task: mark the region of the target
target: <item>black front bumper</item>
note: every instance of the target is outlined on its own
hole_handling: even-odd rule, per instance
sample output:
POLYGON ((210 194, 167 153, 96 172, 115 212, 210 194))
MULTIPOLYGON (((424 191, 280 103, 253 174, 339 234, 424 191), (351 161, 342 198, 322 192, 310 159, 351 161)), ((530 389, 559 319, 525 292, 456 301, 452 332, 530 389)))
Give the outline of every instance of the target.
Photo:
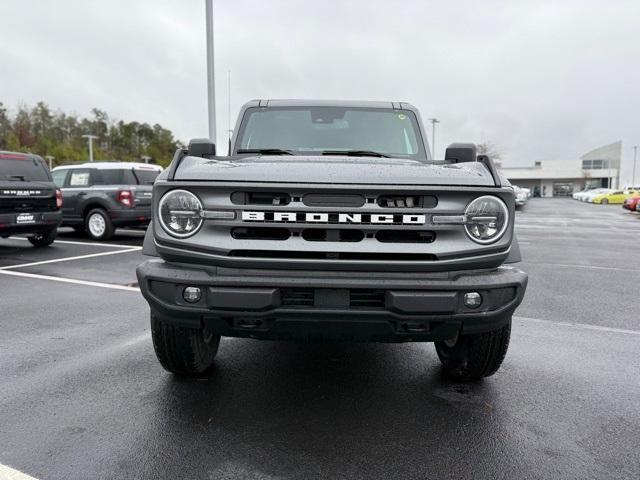
POLYGON ((190 328, 205 327, 213 333, 224 336, 290 340, 319 338, 337 340, 394 342, 440 340, 454 337, 458 332, 475 333, 497 329, 509 321, 516 307, 521 303, 527 284, 527 274, 517 269, 505 266, 491 271, 447 272, 430 274, 382 272, 303 272, 272 270, 254 270, 206 267, 170 263, 155 258, 142 264, 136 269, 140 287, 151 308, 163 321, 190 328), (198 286, 202 292, 202 298, 196 303, 187 303, 181 295, 186 286, 198 286), (463 295, 468 292, 480 292, 484 301, 475 309, 464 306, 463 295))
POLYGON ((11 235, 24 234, 31 234, 47 232, 57 228, 60 224, 62 219, 62 215, 60 211, 51 211, 47 212, 26 212, 34 217, 32 223, 17 223, 17 217, 20 213, 6 213, 0 214, 0 237, 7 237, 11 235))

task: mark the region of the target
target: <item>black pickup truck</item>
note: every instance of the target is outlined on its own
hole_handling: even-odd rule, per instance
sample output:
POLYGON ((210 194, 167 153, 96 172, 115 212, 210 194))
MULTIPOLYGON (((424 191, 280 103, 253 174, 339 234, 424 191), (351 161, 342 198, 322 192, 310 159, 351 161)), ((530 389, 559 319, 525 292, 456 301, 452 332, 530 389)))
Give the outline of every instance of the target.
POLYGON ((35 247, 48 246, 54 242, 57 234, 57 228, 61 221, 62 194, 53 181, 50 173, 42 158, 36 155, 24 153, 0 151, 0 237, 4 238, 18 234, 28 234, 28 239, 35 247))
POLYGON ((159 361, 168 370, 177 374, 199 373, 211 368, 221 336, 276 340, 312 340, 398 342, 433 342, 445 370, 458 379, 477 379, 493 374, 500 366, 508 349, 512 314, 523 299, 527 283, 527 274, 504 264, 521 260, 514 232, 515 193, 487 156, 477 155, 474 144, 451 144, 443 160, 431 159, 419 113, 409 104, 398 102, 256 101, 244 105, 233 133, 230 156, 216 156, 215 145, 208 140, 191 140, 188 149, 178 149, 169 168, 159 176, 154 186, 153 221, 145 239, 143 253, 156 257, 136 269, 141 290, 151 308, 152 339, 159 361))

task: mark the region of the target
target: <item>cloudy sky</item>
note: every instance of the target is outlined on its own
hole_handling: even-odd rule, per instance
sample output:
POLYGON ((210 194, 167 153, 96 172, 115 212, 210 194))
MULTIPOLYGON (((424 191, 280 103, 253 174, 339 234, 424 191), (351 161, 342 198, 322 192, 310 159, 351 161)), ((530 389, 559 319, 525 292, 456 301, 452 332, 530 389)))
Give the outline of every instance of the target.
MULTIPOLYGON (((633 144, 640 144, 640 1, 600 0, 419 1, 365 0, 214 0, 219 138, 227 127, 227 71, 231 71, 231 111, 234 118, 241 104, 252 98, 322 98, 399 100, 415 104, 426 118, 434 116, 441 120, 436 136, 436 156, 442 157, 444 146, 453 141, 492 141, 501 148, 507 165, 527 165, 536 160, 572 158, 603 144, 623 139, 624 167, 630 169, 633 144)), ((93 107, 105 110, 114 118, 159 123, 173 130, 181 140, 207 135, 204 0, 54 0, 0 0, 0 100, 10 107, 43 100, 55 108, 87 115, 93 107)))

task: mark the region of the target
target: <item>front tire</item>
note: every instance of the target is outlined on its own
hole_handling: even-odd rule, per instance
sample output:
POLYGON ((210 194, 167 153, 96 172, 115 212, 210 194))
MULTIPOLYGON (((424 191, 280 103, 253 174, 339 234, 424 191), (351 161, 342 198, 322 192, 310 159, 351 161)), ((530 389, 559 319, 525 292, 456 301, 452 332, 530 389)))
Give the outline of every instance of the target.
POLYGON ((177 375, 189 375, 203 373, 211 368, 219 347, 220 336, 207 333, 203 328, 197 329, 180 327, 161 321, 152 311, 151 316, 151 329, 154 348, 157 357, 164 369, 177 375))
POLYGON ((29 237, 28 239, 31 244, 37 247, 45 247, 51 245, 55 240, 57 236, 57 229, 53 229, 42 233, 39 233, 29 237))
POLYGON ((100 208, 97 208, 90 211, 85 218, 85 228, 86 232, 91 239, 98 241, 105 241, 110 239, 113 235, 115 231, 115 228, 106 211, 100 208))
POLYGON ((477 380, 494 374, 500 367, 505 357, 509 343, 511 327, 511 319, 507 324, 498 330, 475 334, 460 335, 454 340, 441 341, 435 342, 436 352, 447 373, 458 380, 477 380))

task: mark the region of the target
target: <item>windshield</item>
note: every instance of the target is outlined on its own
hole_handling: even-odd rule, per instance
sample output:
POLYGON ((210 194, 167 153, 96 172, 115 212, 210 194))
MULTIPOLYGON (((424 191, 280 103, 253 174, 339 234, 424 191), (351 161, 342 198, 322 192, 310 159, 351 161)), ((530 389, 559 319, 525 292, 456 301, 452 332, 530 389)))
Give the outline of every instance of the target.
POLYGON ((341 152, 370 152, 388 156, 421 160, 426 160, 423 142, 414 113, 406 110, 346 107, 277 107, 259 108, 249 108, 242 119, 235 151, 284 150, 296 155, 310 155, 335 154, 341 152))
POLYGON ((0 156, 0 181, 25 181, 29 182, 36 181, 42 181, 46 182, 51 181, 46 167, 37 159, 26 156, 14 157, 0 156))

